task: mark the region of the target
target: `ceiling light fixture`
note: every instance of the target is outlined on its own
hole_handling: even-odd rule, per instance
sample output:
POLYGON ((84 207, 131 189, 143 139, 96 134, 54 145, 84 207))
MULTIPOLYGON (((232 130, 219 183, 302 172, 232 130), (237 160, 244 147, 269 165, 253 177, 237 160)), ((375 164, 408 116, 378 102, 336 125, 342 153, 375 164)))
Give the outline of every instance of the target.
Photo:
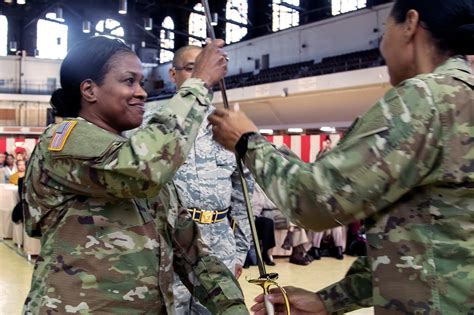
POLYGON ((56 18, 57 21, 63 22, 65 21, 63 17, 63 11, 62 7, 58 6, 57 6, 55 10, 56 18))
POLYGON ((146 17, 148 18, 145 18, 144 22, 144 26, 145 30, 150 31, 153 29, 153 19, 150 17, 146 17))
POLYGON ((26 4, 26 0, 17 0, 17 4, 22 5, 26 4))
POLYGON ((303 129, 301 128, 288 128, 288 133, 302 133, 303 131, 303 129))
POLYGON ((83 21, 82 25, 82 29, 83 33, 87 33, 86 34, 91 32, 91 22, 87 20, 83 21))
POLYGON ((213 26, 217 26, 218 24, 218 13, 212 13, 212 17, 211 24, 213 26))
POLYGON ((334 133, 336 132, 336 128, 334 127, 324 126, 320 128, 320 131, 330 133, 334 133))
POLYGON ((45 16, 47 19, 56 20, 56 13, 54 12, 47 12, 45 16))
POLYGON ((119 0, 119 8, 118 13, 123 15, 127 14, 127 0, 119 0))
POLYGON ((269 135, 273 135, 273 132, 275 132, 271 129, 260 129, 259 132, 261 134, 269 135))
POLYGON ((9 50, 13 52, 16 52, 17 50, 17 42, 15 41, 10 41, 9 46, 9 50))

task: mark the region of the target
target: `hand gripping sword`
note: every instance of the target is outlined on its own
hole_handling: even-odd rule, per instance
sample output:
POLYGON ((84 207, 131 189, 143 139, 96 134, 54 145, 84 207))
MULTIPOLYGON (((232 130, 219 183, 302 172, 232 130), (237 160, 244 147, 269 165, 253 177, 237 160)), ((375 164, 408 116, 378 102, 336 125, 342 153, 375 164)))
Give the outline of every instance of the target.
MULTIPOLYGON (((273 286, 279 287, 284 297, 287 314, 290 315, 290 307, 288 297, 285 290, 276 282, 278 275, 277 273, 267 273, 265 267, 262 256, 255 224, 254 217, 247 184, 244 175, 242 161, 236 153, 236 160, 244 197, 248 218, 250 224, 251 232, 257 258, 257 263, 260 275, 258 279, 248 279, 248 282, 258 285, 263 289, 265 306, 268 315, 274 315, 275 313, 273 304, 268 299, 269 289, 273 286)), ((209 35, 212 40, 216 40, 214 29, 211 23, 211 13, 208 0, 202 0, 209 35)), ((225 80, 221 79, 219 82, 224 108, 229 109, 229 105, 226 91, 225 80)))

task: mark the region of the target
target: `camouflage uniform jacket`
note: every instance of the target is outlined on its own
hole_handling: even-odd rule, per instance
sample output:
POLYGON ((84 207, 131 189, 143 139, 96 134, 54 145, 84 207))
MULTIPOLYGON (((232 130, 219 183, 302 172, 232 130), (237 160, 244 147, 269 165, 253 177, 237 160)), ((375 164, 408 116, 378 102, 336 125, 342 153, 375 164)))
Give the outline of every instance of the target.
POLYGON ((168 290, 172 282, 167 283, 175 267, 185 283, 191 287, 202 302, 211 309, 230 314, 247 314, 240 287, 225 266, 212 257, 201 240, 192 221, 179 219, 176 206, 168 213, 164 205, 169 205, 172 199, 168 185, 160 196, 161 206, 144 197, 155 196, 172 177, 187 155, 210 102, 210 95, 200 80, 187 80, 176 97, 150 120, 149 126, 138 132, 128 140, 104 130, 80 118, 69 119, 75 126, 69 130, 68 138, 60 135, 66 123, 51 125, 42 136, 30 161, 25 181, 28 207, 25 214, 26 229, 29 235, 41 238, 41 252, 35 264, 31 289, 25 303, 24 314, 81 313, 90 314, 162 314, 171 309, 172 299, 168 290), (51 150, 56 141, 63 141, 64 147, 60 150, 51 150))
MULTIPOLYGON (((344 279, 330 295, 331 288, 321 291, 321 296, 328 301, 328 310, 335 311, 349 309, 370 299, 366 293, 371 291, 376 314, 474 314, 474 145, 473 96, 474 78, 469 65, 463 57, 457 56, 449 59, 432 73, 419 75, 405 81, 388 91, 383 98, 355 123, 340 144, 311 165, 281 154, 261 136, 251 138, 245 160, 256 180, 280 208, 298 224, 313 230, 322 230, 367 217, 366 222, 372 277, 369 281, 356 280, 355 286, 371 286, 371 290, 360 289, 349 292, 341 289, 356 277, 344 279)), ((371 278, 369 272, 362 272, 366 280, 371 278)))

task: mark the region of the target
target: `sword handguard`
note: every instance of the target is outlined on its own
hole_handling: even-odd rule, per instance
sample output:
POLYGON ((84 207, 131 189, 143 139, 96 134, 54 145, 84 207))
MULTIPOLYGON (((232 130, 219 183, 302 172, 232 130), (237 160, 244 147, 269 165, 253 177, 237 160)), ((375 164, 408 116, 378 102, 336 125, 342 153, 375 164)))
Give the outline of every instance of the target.
POLYGON ((264 302, 266 309, 268 315, 275 315, 274 309, 274 305, 268 300, 269 291, 272 286, 277 287, 281 292, 284 298, 287 315, 291 314, 289 301, 288 296, 284 288, 279 285, 276 281, 278 278, 278 273, 270 273, 262 276, 257 279, 245 279, 250 283, 255 284, 259 286, 263 289, 264 297, 264 302))

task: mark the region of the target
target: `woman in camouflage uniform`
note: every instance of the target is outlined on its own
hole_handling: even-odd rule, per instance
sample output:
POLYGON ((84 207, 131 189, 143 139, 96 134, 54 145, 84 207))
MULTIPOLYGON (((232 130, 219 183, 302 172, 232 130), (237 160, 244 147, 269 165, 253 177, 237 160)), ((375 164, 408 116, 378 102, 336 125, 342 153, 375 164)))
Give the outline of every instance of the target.
POLYGON ((171 286, 174 268, 183 281, 203 304, 216 313, 247 314, 239 285, 224 265, 209 255, 193 222, 182 218, 176 205, 172 187, 165 186, 185 159, 211 101, 208 89, 226 73, 225 56, 221 50, 223 42, 219 40, 210 43, 197 60, 193 77, 185 83, 176 96, 162 110, 155 113, 147 126, 128 139, 122 137, 121 132, 140 126, 147 94, 142 88, 143 76, 140 59, 122 42, 101 37, 96 37, 75 45, 68 54, 61 67, 61 87, 52 95, 52 104, 59 116, 65 117, 64 121, 48 127, 40 139, 31 158, 26 177, 26 228, 29 235, 41 238, 41 253, 36 261, 31 288, 24 307, 24 314, 80 313, 85 314, 161 314, 173 309, 171 286), (160 197, 153 201, 145 198, 157 195, 161 189, 160 197))
MULTIPOLYGON (((393 88, 364 115, 357 120, 337 147, 312 164, 306 164, 297 159, 287 158, 256 132, 257 128, 241 113, 221 111, 209 118, 214 125, 214 135, 226 148, 236 150, 270 198, 295 222, 309 229, 322 230, 365 218, 368 245, 368 264, 358 261, 341 282, 315 293, 291 287, 287 290, 294 310, 316 314, 343 312, 366 306, 374 306, 376 314, 474 314, 474 92, 474 76, 465 55, 474 54, 474 0, 396 0, 387 21, 381 51, 386 61, 393 88)), ((259 315, 264 313, 261 295, 253 308, 259 315)), ((276 294, 270 297, 281 309, 282 297, 276 294)))

